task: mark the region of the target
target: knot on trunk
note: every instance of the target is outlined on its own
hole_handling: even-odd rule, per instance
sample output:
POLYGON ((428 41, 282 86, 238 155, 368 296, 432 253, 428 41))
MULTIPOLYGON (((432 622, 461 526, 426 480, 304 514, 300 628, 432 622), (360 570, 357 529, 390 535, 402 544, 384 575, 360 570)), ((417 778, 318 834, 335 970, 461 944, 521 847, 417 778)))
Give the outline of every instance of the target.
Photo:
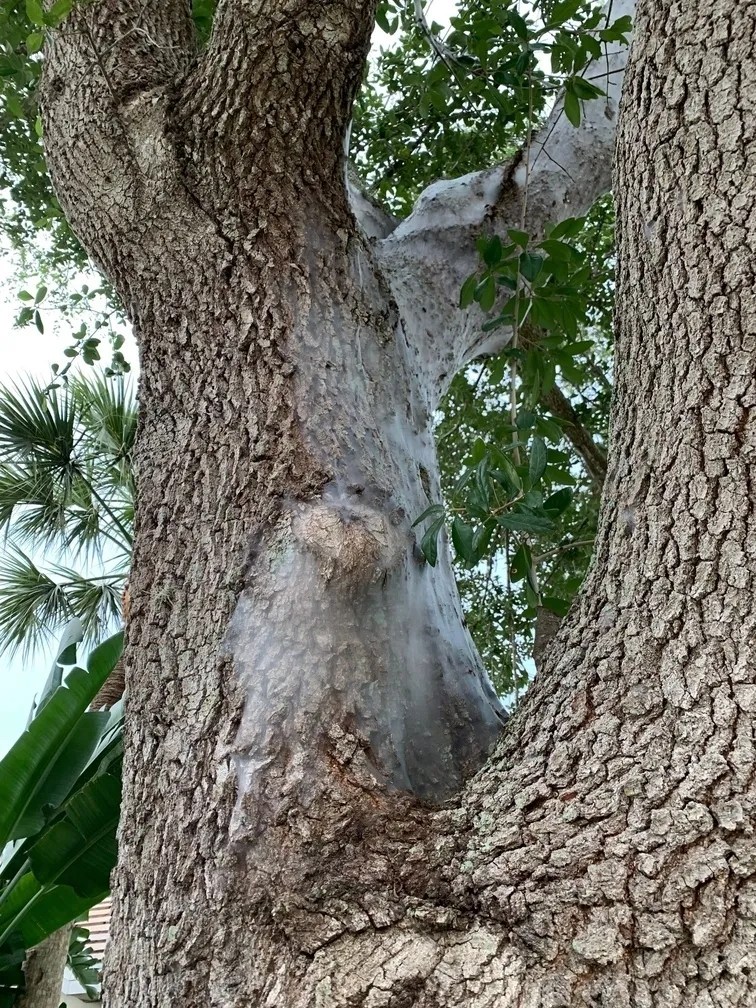
POLYGON ((409 544, 406 530, 376 509, 361 503, 345 502, 323 502, 308 505, 294 518, 293 529, 295 536, 320 562, 322 574, 326 580, 336 579, 359 584, 369 584, 378 581, 399 564, 409 544))

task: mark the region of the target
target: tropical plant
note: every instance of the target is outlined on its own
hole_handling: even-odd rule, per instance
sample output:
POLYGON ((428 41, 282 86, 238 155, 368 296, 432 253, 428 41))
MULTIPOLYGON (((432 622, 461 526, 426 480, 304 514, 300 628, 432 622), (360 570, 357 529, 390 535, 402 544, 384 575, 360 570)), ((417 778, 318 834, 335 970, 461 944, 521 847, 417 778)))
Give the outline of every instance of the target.
MULTIPOLYGON (((110 873, 116 859, 116 830, 120 807, 123 705, 108 711, 91 711, 88 707, 120 658, 123 640, 120 632, 94 649, 83 666, 76 665, 76 648, 84 630, 78 620, 70 627, 34 715, 23 734, 0 763, 0 1006, 11 1006, 23 985, 23 963, 26 952, 64 925, 79 919, 108 894, 110 873)), ((80 946, 72 949, 77 962, 86 966, 80 946)))
POLYGON ((0 527, 5 533, 8 548, 0 564, 0 649, 32 648, 53 635, 72 616, 81 620, 87 639, 100 641, 119 619, 122 593, 128 567, 133 524, 133 483, 131 456, 136 426, 136 408, 129 379, 91 372, 46 386, 33 378, 17 385, 0 388, 0 527))

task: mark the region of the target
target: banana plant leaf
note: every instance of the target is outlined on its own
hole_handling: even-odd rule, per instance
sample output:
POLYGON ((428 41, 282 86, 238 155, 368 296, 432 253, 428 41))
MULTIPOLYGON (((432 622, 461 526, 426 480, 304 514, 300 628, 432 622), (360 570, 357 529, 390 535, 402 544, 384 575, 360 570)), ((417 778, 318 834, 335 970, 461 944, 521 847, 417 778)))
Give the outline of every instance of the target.
POLYGON ((30 721, 38 714, 57 689, 62 683, 63 667, 61 663, 61 655, 67 651, 71 646, 80 643, 84 636, 84 626, 78 618, 74 617, 65 626, 61 637, 58 643, 57 656, 53 663, 39 700, 32 709, 29 720, 30 721))
POLYGON ((76 666, 65 680, 65 685, 57 688, 17 742, 0 762, 0 849, 13 840, 35 834, 42 829, 49 818, 49 812, 60 804, 70 792, 83 769, 87 766, 105 727, 111 719, 106 712, 86 712, 87 708, 113 669, 121 653, 123 635, 119 633, 94 650, 85 669, 76 666))
POLYGON ((117 858, 116 832, 119 818, 121 785, 119 774, 108 773, 95 778, 77 792, 65 806, 64 815, 46 830, 30 849, 24 867, 31 869, 17 875, 0 894, 0 951, 14 933, 19 934, 26 947, 35 944, 64 924, 84 913, 108 894, 110 874, 117 858))
POLYGON ((69 969, 85 991, 90 1000, 100 1000, 101 974, 102 963, 95 956, 89 945, 90 933, 86 928, 78 926, 73 928, 70 939, 67 963, 69 969))
POLYGON ((21 948, 22 952, 35 946, 55 931, 74 920, 83 918, 93 906, 108 896, 109 888, 95 895, 85 897, 78 895, 70 886, 58 885, 47 888, 41 886, 32 873, 28 872, 14 886, 9 899, 4 903, 3 912, 4 925, 0 925, 0 954, 13 952, 15 948, 21 948))

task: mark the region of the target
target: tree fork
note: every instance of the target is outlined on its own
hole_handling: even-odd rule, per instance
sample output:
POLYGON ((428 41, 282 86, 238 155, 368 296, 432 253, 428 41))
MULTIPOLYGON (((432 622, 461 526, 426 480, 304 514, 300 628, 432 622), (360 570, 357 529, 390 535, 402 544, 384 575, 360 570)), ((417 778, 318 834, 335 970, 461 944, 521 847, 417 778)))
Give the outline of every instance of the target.
MULTIPOLYGON (((618 306, 617 397, 606 493, 594 568, 578 604, 559 632, 541 676, 484 770, 459 791, 499 730, 496 706, 463 625, 446 553, 431 573, 412 550, 411 521, 439 492, 429 419, 448 378, 474 354, 490 351, 470 322, 447 310, 452 272, 427 268, 448 258, 449 242, 506 224, 507 211, 521 206, 521 179, 504 167, 430 190, 409 219, 373 245, 355 227, 344 182, 341 137, 367 49, 372 6, 353 3, 220 4, 212 42, 199 57, 182 41, 167 68, 157 19, 135 65, 142 89, 121 91, 102 50, 96 60, 86 44, 98 32, 64 32, 48 53, 45 125, 56 188, 79 236, 116 285, 132 317, 143 355, 138 514, 128 658, 130 713, 115 934, 108 975, 112 1006, 334 1006, 474 1008, 608 1003, 747 1006, 753 998, 751 714, 754 558, 745 536, 755 517, 744 462, 754 450, 751 275, 722 239, 722 220, 749 233, 742 188, 748 173, 710 172, 705 154, 713 136, 734 158, 752 156, 753 136, 735 128, 754 90, 753 4, 642 4, 620 140, 621 283, 618 306), (700 68, 719 37, 715 73, 737 71, 718 106, 707 99, 700 68), (716 199, 703 244, 693 234, 703 191, 716 199), (262 90, 252 55, 274 71, 262 90), (80 84, 81 63, 101 71, 80 84), (265 53, 263 28, 280 59, 265 53)), ((570 172, 528 170, 533 220, 577 211, 602 184, 617 94, 562 147, 570 172)), ((109 12, 122 27, 135 12, 125 3, 107 2, 77 12, 101 31, 109 12)), ((186 8, 165 7, 171 38, 182 40, 186 8)), ((122 34, 112 36, 114 60, 131 58, 122 34)))

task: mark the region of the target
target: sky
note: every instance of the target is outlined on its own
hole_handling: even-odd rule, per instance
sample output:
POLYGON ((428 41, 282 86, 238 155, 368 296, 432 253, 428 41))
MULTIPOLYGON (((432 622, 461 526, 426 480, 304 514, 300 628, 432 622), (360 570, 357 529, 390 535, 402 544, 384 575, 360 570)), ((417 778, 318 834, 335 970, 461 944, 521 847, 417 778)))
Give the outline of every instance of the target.
MULTIPOLYGON (((44 334, 39 333, 34 324, 21 329, 13 328, 13 318, 23 303, 18 300, 18 292, 25 288, 34 291, 33 281, 19 282, 16 264, 9 250, 0 246, 0 383, 9 384, 28 374, 46 381, 51 376, 50 365, 54 362, 65 363, 62 352, 66 345, 67 334, 64 329, 56 331, 48 325, 44 334)), ((35 697, 43 686, 48 674, 53 656, 52 646, 47 652, 35 654, 26 661, 19 656, 12 657, 0 653, 0 757, 6 752, 24 728, 35 697)), ((454 0, 432 0, 424 6, 428 17, 440 23, 446 22, 455 9, 454 0)), ((378 46, 391 45, 391 40, 377 29, 375 41, 378 46)), ((127 346, 123 350, 132 365, 136 363, 136 350, 127 346)), ((5 548, 0 539, 0 552, 5 548)))

